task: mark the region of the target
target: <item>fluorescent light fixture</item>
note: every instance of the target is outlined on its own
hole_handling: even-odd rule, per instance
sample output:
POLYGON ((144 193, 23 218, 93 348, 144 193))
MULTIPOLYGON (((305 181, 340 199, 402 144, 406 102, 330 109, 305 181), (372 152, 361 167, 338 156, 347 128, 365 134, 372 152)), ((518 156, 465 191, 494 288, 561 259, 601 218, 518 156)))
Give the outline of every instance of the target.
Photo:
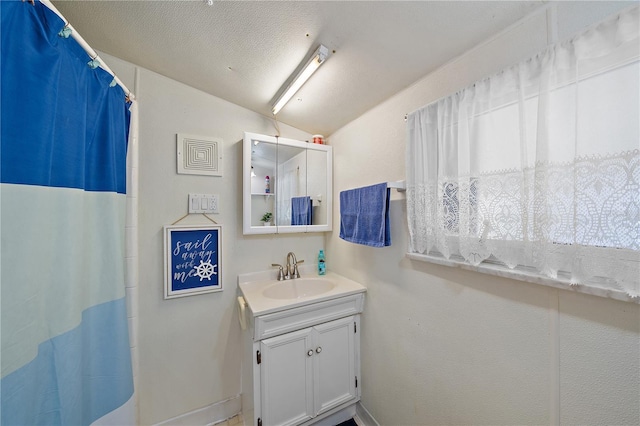
POLYGON ((304 67, 294 79, 284 92, 282 93, 273 106, 272 111, 275 116, 284 106, 303 85, 308 79, 326 59, 328 56, 328 50, 325 46, 320 45, 309 60, 304 67))

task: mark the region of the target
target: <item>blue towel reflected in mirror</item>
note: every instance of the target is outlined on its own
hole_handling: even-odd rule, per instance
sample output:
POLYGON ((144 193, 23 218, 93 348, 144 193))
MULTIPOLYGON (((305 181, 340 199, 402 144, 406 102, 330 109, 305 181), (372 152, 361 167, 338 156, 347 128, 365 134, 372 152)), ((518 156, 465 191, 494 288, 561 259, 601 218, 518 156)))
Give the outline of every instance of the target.
POLYGON ((291 225, 312 225, 312 199, 308 196, 303 196, 301 197, 291 197, 291 210, 292 214, 291 221, 291 225))

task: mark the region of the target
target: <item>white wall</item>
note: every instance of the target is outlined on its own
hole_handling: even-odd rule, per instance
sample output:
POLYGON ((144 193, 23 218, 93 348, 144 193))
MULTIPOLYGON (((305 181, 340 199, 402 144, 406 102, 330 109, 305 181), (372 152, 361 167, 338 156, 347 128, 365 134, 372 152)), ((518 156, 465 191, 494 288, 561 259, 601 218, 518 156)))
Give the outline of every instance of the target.
MULTIPOLYGON (((365 310, 362 319, 362 404, 381 425, 501 424, 610 424, 625 425, 640 424, 640 306, 453 268, 405 259, 407 232, 405 196, 393 192, 391 206, 392 247, 380 249, 346 243, 338 238, 339 225, 327 239, 327 268, 364 284, 368 288, 365 310)), ((334 195, 342 190, 386 181, 405 179, 405 114, 543 50, 555 33, 561 40, 631 3, 565 3, 559 4, 557 14, 540 13, 465 54, 348 124, 328 138, 334 149, 334 195)), ((339 202, 334 202, 334 218, 339 221, 339 202)), ((430 54, 428 46, 418 54, 430 54)))
MULTIPOLYGON (((241 143, 244 131, 274 135, 275 129, 270 119, 139 67, 139 84, 134 87, 134 65, 106 55, 100 55, 136 95, 140 109, 139 156, 139 263, 140 279, 138 295, 139 310, 138 327, 138 388, 140 424, 154 424, 238 395, 241 391, 241 340, 235 305, 238 273, 269 269, 272 263, 284 263, 287 252, 294 251, 299 259, 313 261, 324 242, 323 234, 291 234, 275 236, 242 236, 242 216, 241 143), (189 192, 219 194, 220 214, 211 216, 223 226, 222 256, 223 292, 167 300, 163 299, 163 250, 162 227, 171 224, 187 213, 187 201, 189 192), (223 178, 176 174, 176 132, 223 138, 223 178)), ((306 140, 310 135, 280 123, 283 137, 306 140)), ((211 223, 201 215, 192 215, 180 223, 205 224, 211 223)))

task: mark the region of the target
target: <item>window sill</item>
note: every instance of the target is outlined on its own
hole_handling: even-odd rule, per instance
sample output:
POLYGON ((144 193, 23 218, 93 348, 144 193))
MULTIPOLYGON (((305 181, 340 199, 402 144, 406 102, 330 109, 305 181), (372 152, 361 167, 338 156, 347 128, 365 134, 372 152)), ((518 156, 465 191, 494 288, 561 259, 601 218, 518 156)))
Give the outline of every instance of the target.
POLYGON ((581 293, 633 303, 640 304, 640 298, 633 298, 627 295, 624 291, 599 287, 596 283, 574 285, 570 284, 569 280, 561 277, 555 279, 540 275, 532 270, 522 267, 518 267, 511 269, 500 264, 484 262, 476 267, 460 260, 450 259, 431 254, 406 253, 406 257, 413 260, 454 267, 486 274, 528 282, 573 292, 581 293))

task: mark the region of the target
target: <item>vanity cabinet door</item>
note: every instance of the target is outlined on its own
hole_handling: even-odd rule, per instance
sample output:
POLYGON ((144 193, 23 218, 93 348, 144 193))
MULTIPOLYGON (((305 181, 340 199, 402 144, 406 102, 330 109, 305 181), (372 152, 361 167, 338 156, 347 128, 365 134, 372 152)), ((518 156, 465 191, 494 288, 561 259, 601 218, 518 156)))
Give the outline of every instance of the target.
POLYGON ((345 318, 314 326, 316 347, 314 356, 315 382, 315 403, 316 415, 321 414, 348 401, 353 400, 357 397, 356 379, 357 381, 356 362, 357 325, 355 315, 345 318))
POLYGON ((313 384, 313 360, 314 348, 312 339, 313 329, 308 328, 263 340, 260 344, 262 357, 261 370, 261 386, 262 422, 263 426, 288 425, 296 425, 314 417, 313 384))

